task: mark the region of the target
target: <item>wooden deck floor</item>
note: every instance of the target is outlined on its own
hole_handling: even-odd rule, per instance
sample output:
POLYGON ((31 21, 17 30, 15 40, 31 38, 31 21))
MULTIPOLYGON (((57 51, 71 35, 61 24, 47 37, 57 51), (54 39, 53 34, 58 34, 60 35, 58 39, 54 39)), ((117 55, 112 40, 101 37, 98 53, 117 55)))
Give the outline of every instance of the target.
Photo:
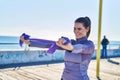
MULTIPOLYGON (((0 80, 60 80, 64 66, 64 63, 59 63, 55 64, 51 64, 47 66, 48 65, 41 65, 29 66, 17 68, 16 69, 12 68, 0 69, 0 80)), ((101 63, 100 70, 100 79, 103 80, 120 80, 120 58, 112 58, 111 60, 107 61, 106 59, 102 59, 100 65, 101 63)), ((96 60, 92 60, 90 64, 88 72, 90 79, 91 80, 97 80, 96 75, 96 60)))

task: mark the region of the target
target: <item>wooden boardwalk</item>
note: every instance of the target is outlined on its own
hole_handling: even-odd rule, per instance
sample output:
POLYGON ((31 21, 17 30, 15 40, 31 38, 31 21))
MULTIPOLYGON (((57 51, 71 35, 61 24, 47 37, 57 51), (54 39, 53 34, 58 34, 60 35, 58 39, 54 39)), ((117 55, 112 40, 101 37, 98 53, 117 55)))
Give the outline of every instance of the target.
MULTIPOLYGON (((64 63, 56 63, 58 64, 42 65, 28 66, 17 68, 12 68, 0 69, 0 80, 60 80, 62 73, 62 72, 64 68, 64 63)), ((120 80, 120 58, 113 58, 108 61, 106 59, 102 59, 100 65, 101 65, 100 68, 100 79, 103 80, 120 80)), ((89 67, 88 74, 89 74, 90 80, 97 80, 96 75, 96 60, 92 60, 89 67)))

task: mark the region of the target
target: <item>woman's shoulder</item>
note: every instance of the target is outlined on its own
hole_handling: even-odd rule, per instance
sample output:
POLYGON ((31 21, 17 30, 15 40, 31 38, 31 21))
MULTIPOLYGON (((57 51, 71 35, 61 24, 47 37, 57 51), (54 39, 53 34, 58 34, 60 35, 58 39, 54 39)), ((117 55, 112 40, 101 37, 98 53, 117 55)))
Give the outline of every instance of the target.
POLYGON ((94 47, 94 42, 92 40, 88 40, 88 44, 93 45, 94 47))
POLYGON ((93 43, 94 45, 94 42, 92 40, 88 40, 89 43, 93 43))

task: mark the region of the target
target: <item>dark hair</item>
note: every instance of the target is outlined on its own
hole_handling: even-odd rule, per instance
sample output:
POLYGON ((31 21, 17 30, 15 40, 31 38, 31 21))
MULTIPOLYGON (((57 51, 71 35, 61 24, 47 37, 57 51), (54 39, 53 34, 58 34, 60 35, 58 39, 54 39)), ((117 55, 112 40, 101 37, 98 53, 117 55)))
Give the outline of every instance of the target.
POLYGON ((87 32, 87 36, 88 38, 91 30, 91 19, 90 21, 89 17, 79 17, 81 18, 77 18, 75 21, 75 23, 83 23, 83 24, 85 28, 89 27, 89 31, 87 32))

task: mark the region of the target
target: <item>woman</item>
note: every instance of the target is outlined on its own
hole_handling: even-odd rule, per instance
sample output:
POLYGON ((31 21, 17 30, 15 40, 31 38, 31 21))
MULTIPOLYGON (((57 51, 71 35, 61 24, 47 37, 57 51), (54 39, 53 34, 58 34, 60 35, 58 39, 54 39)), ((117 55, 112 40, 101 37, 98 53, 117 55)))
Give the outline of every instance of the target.
MULTIPOLYGON (((89 78, 87 74, 87 71, 89 63, 91 59, 92 55, 94 52, 94 45, 92 41, 88 40, 89 35, 91 30, 91 22, 89 18, 87 17, 81 17, 75 20, 74 28, 74 32, 76 39, 77 40, 71 40, 71 43, 69 43, 65 45, 63 44, 65 40, 62 38, 60 38, 56 43, 58 47, 59 45, 59 48, 61 48, 65 50, 66 50, 65 53, 64 62, 65 60, 65 67, 63 72, 62 79, 60 80, 89 80, 89 78)), ((32 46, 33 41, 32 43, 32 41, 24 40, 22 36, 21 35, 21 40, 28 44, 32 46)), ((45 46, 44 44, 44 47, 48 47, 49 46, 45 46)), ((43 43, 41 44, 43 45, 43 43)))
POLYGON ((87 17, 81 17, 75 20, 74 28, 74 32, 76 39, 77 40, 72 40, 70 41, 72 42, 67 45, 63 45, 62 42, 63 44, 63 39, 60 38, 57 42, 56 44, 60 47, 66 50, 64 59, 65 63, 65 67, 63 72, 62 79, 60 80, 89 80, 89 78, 87 74, 87 71, 89 63, 91 59, 92 55, 94 52, 94 46, 93 42, 87 39, 89 36, 91 29, 91 22, 89 18, 87 17))

